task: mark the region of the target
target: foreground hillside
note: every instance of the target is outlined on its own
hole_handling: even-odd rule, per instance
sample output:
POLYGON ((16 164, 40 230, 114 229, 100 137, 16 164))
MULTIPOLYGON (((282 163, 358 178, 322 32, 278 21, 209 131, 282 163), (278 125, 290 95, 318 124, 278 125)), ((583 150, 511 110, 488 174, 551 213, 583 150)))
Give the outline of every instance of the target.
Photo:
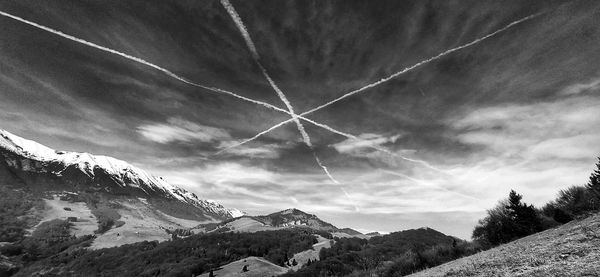
POLYGON ((582 220, 576 220, 556 228, 544 231, 480 253, 453 261, 412 275, 413 277, 424 276, 600 276, 600 217, 600 213, 582 220))

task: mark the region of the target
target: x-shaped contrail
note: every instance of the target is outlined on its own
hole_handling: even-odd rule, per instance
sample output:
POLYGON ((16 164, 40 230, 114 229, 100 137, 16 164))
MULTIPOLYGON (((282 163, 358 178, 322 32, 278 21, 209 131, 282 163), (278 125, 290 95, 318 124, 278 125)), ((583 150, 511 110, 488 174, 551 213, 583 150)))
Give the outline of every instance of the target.
MULTIPOLYGON (((502 28, 470 42, 454 48, 449 49, 437 55, 419 62, 380 80, 344 94, 328 102, 300 114, 298 117, 299 118, 323 128, 325 126, 320 126, 313 121, 308 120, 304 117, 344 99, 351 96, 387 82, 399 76, 415 69, 452 53, 476 44, 480 42, 496 35, 516 25, 540 15, 542 13, 537 13, 512 22, 502 28)), ((293 118, 281 122, 259 133, 253 137, 246 139, 239 143, 222 150, 220 152, 239 146, 252 141, 267 133, 280 127, 294 120, 293 118)), ((420 163, 432 169, 439 171, 440 170, 423 161, 411 159, 395 154, 394 155, 408 161, 420 163)), ((347 137, 347 138, 360 140, 360 138, 340 132, 334 131, 336 133, 347 137)), ((379 147, 371 146, 375 149, 389 154, 394 152, 379 147)))

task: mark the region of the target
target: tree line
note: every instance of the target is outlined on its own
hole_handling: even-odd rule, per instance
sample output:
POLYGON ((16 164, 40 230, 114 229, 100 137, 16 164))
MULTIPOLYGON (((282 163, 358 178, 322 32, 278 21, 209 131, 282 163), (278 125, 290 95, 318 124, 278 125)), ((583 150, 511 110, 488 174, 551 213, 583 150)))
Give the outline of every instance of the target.
POLYGON ((600 156, 587 183, 583 185, 575 185, 559 191, 557 197, 540 208, 535 207, 522 201, 522 195, 511 189, 507 199, 502 200, 493 208, 487 211, 487 216, 479 221, 472 234, 472 239, 485 247, 492 247, 566 223, 574 219, 583 218, 600 211, 600 156))

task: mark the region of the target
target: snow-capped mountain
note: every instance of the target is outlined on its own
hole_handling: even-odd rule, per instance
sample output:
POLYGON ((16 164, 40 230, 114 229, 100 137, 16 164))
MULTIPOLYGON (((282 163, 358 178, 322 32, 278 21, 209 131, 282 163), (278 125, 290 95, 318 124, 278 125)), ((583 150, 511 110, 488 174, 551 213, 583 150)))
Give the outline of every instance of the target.
POLYGON ((22 138, 4 130, 0 130, 0 154, 9 170, 14 173, 47 174, 54 178, 53 182, 43 180, 47 183, 55 183, 60 186, 51 189, 67 189, 103 192, 121 195, 130 195, 143 198, 159 199, 163 201, 175 201, 198 208, 203 213, 208 217, 216 220, 220 220, 242 216, 242 212, 236 209, 228 209, 213 201, 201 199, 195 194, 170 184, 160 177, 153 176, 145 171, 126 162, 111 157, 81 153, 55 150, 33 141, 22 138))

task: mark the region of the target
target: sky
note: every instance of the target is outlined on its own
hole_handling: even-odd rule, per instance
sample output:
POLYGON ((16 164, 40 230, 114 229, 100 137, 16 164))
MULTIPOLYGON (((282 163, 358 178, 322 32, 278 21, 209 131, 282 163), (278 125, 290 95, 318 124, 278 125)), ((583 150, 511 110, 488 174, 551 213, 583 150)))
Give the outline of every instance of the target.
POLYGON ((600 4, 596 1, 273 1, 229 1, 234 13, 219 1, 19 1, 0 1, 0 11, 148 62, 142 63, 74 41, 2 15, 0 21, 0 128, 56 149, 107 155, 129 162, 203 197, 257 216, 293 207, 312 213, 337 226, 366 231, 389 232, 426 226, 467 240, 476 222, 512 189, 524 195, 524 201, 541 207, 562 189, 586 182, 600 153, 600 70, 596 64, 600 56, 600 4), (382 79, 386 80, 304 116, 309 120, 335 129, 336 133, 301 119, 284 125, 242 145, 235 145, 290 118, 289 107, 298 115, 382 79), (431 61, 411 67, 450 49, 455 49, 431 61), (234 92, 236 97, 206 87, 234 92), (412 68, 392 78, 384 79, 406 68, 412 68))

